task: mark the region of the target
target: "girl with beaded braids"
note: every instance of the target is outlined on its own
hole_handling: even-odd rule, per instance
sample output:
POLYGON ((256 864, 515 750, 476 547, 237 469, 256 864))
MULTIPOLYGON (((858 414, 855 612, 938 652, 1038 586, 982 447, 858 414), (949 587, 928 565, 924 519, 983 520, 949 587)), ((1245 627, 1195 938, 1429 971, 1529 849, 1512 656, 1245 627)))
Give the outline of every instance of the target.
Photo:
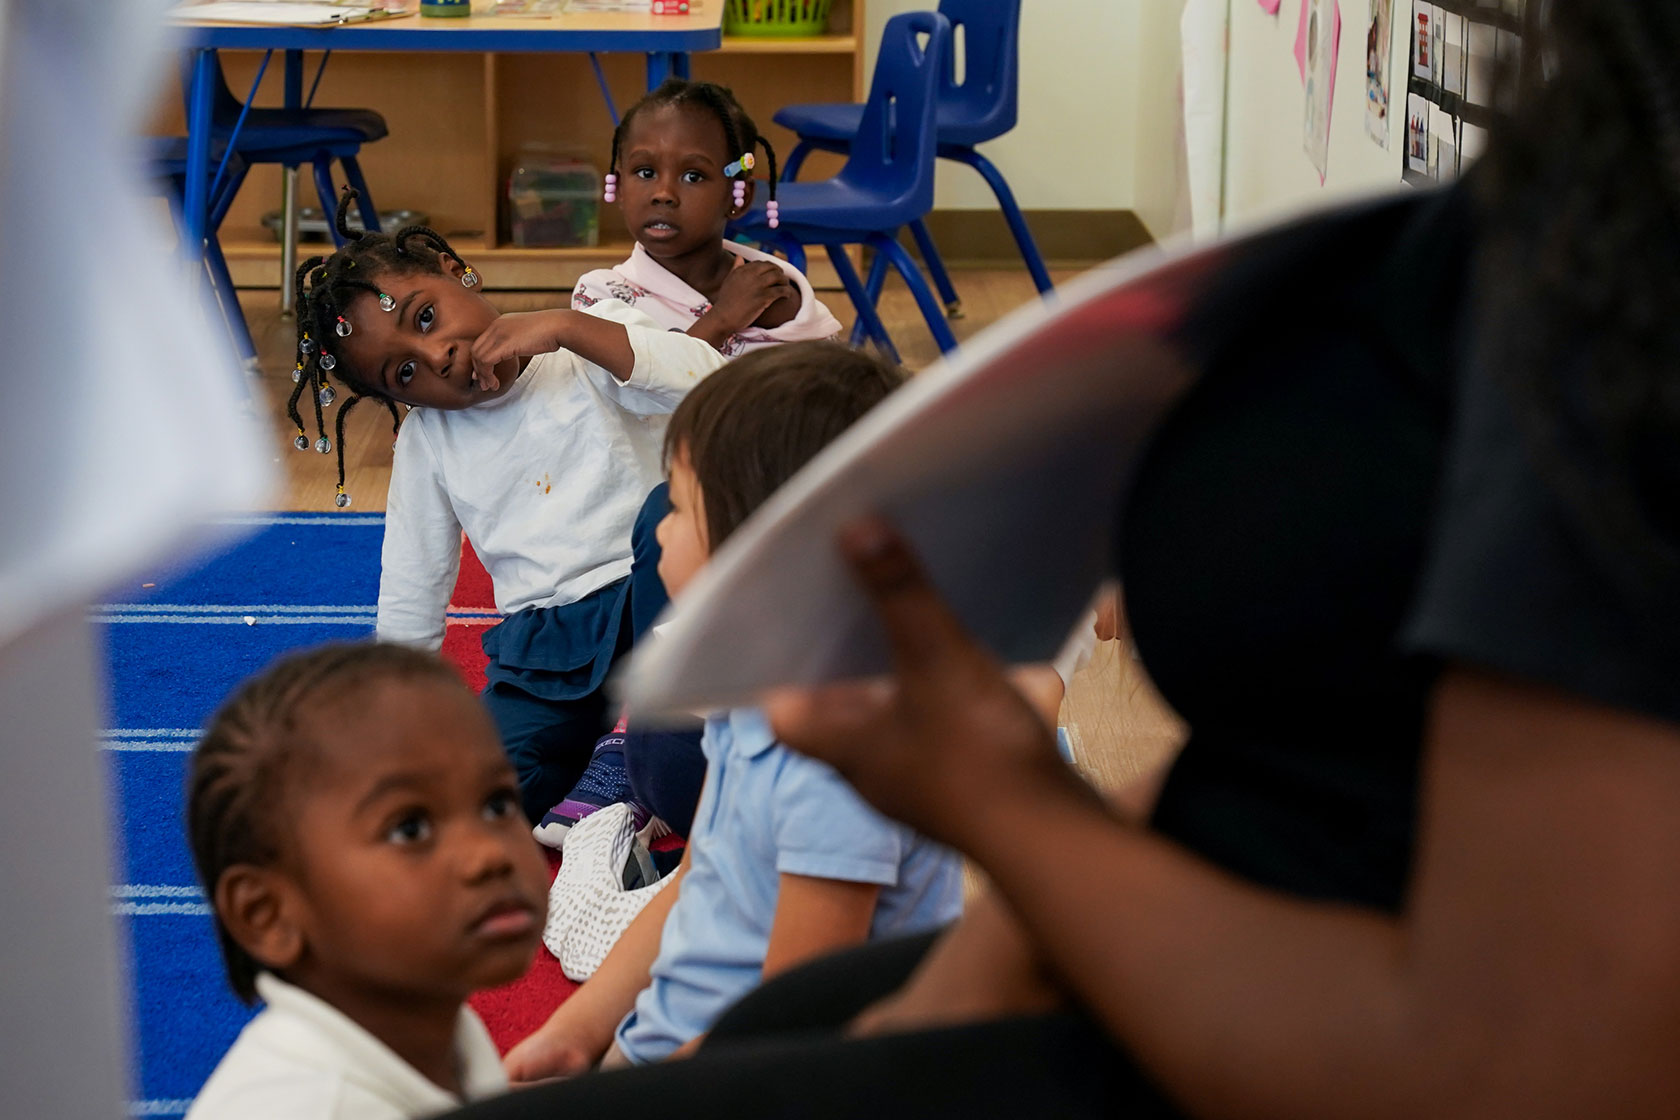
MULTIPOLYGON (((503 315, 479 292, 480 276, 437 232, 415 225, 390 236, 350 232, 342 220, 354 192, 346 191, 337 217, 345 248, 300 270, 298 391, 312 390, 318 407, 335 377, 357 395, 343 405, 338 428, 341 457, 344 412, 366 397, 410 406, 396 442, 383 549, 377 624, 378 638, 435 650, 442 645, 447 605, 457 578, 463 531, 491 575, 503 621, 484 635, 489 681, 484 695, 520 781, 527 816, 538 816, 567 793, 587 763, 594 742, 613 726, 601 686, 614 660, 630 643, 629 617, 650 617, 666 600, 655 569, 657 549, 644 565, 632 566, 631 529, 644 499, 661 478, 660 445, 666 418, 692 386, 726 360, 712 345, 660 325, 622 301, 604 300, 591 307, 503 315)), ((331 449, 323 430, 319 450, 331 449)))
POLYGON ((730 356, 769 344, 831 338, 841 325, 814 294, 806 278, 790 264, 771 255, 725 239, 726 224, 749 208, 758 189, 756 151, 765 155, 771 224, 775 224, 776 154, 728 88, 711 83, 671 78, 630 108, 615 131, 604 200, 618 203, 635 246, 630 257, 612 269, 586 273, 574 289, 572 307, 583 310, 604 299, 617 299, 637 307, 668 328, 703 338, 730 356))

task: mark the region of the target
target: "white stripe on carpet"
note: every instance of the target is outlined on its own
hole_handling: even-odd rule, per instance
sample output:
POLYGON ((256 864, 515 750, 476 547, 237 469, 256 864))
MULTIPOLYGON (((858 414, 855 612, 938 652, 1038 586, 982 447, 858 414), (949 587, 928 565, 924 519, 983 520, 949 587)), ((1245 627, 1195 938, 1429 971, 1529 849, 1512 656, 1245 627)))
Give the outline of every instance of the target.
POLYGON ((266 625, 371 625, 373 620, 370 615, 253 615, 129 614, 95 614, 90 616, 90 622, 102 624, 137 623, 144 624, 266 625))
POLYGON ((192 1098, 185 1099, 160 1099, 138 1100, 128 1102, 128 1115, 132 1117, 161 1117, 182 1116, 188 1111, 193 1102, 192 1098))
POLYGON ((153 903, 117 902, 111 904, 111 913, 116 916, 138 917, 149 916, 209 916, 212 911, 208 904, 198 903, 157 902, 153 903))
POLYGON ((262 514, 229 516, 216 518, 214 523, 229 525, 351 525, 383 525, 385 520, 384 515, 374 514, 350 515, 334 513, 309 514, 290 513, 286 514, 262 514))
POLYGON ((378 607, 371 605, 345 604, 300 605, 262 604, 236 604, 232 605, 202 604, 116 603, 99 605, 91 609, 109 613, 135 612, 208 614, 219 613, 253 614, 264 613, 357 613, 374 614, 378 607))

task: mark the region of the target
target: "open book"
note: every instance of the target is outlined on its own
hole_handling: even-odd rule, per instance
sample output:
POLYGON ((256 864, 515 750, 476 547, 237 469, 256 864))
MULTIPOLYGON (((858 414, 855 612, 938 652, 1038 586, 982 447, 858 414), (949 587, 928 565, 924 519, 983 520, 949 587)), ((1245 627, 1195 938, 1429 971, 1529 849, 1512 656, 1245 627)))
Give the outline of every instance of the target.
POLYGON ((238 23, 280 26, 331 26, 407 15, 405 11, 389 11, 383 6, 352 5, 316 0, 213 0, 207 3, 181 4, 170 10, 170 19, 220 23, 238 23))
POLYGON ((767 687, 870 676, 888 670, 888 650, 882 628, 838 556, 834 543, 840 526, 868 511, 884 513, 909 538, 943 595, 973 634, 1003 660, 1015 663, 1051 660, 1111 567, 1116 511, 1149 432, 1195 380, 1196 371, 1173 335, 1229 249, 1225 245, 1169 256, 1150 250, 1103 267, 998 323, 910 382, 813 460, 730 538, 674 605, 657 638, 638 647, 623 681, 625 698, 641 715, 748 704, 767 687))

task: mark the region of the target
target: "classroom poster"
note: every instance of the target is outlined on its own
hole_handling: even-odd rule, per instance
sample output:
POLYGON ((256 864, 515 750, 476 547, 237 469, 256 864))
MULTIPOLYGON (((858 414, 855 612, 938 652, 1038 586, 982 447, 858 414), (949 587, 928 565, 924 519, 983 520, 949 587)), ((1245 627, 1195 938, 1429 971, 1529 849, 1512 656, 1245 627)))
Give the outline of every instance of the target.
POLYGON ((1367 88, 1365 123, 1367 133, 1382 149, 1387 149, 1389 144, 1390 66, 1394 0, 1370 0, 1369 26, 1366 38, 1366 66, 1367 88))
POLYGON ((1305 105, 1303 119, 1304 148, 1323 183, 1327 175, 1329 140, 1341 23, 1338 0, 1304 0, 1303 10, 1305 33, 1302 53, 1305 79, 1305 105))

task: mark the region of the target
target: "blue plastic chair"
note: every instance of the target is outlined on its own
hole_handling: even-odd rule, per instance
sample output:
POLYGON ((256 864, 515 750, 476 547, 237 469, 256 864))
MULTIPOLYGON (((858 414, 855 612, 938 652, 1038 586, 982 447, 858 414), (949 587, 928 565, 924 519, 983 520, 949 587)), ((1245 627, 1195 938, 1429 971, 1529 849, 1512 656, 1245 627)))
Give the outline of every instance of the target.
POLYGON ((921 221, 932 208, 936 151, 934 112, 938 85, 950 44, 950 25, 942 14, 925 11, 900 14, 887 21, 867 100, 863 106, 846 163, 833 178, 822 182, 778 184, 780 226, 771 230, 765 218, 766 191, 759 191, 752 208, 733 225, 732 232, 784 249, 797 267, 804 268, 804 246, 824 245, 868 335, 896 361, 897 353, 876 311, 875 301, 842 249, 850 244, 868 245, 876 254, 871 276, 883 279, 889 262, 908 284, 941 351, 951 352, 957 344, 941 310, 915 262, 896 239, 900 227, 921 221))
MULTIPOLYGON (((1008 184, 996 167, 976 150, 976 145, 1010 132, 1017 122, 1018 90, 1018 34, 1021 0, 941 0, 937 9, 954 27, 964 28, 964 81, 955 82, 955 49, 948 55, 939 86, 936 120, 938 157, 964 163, 978 171, 993 191, 1038 291, 1047 294, 1053 287, 1036 244, 1008 184)), ((772 119, 797 134, 799 141, 784 163, 783 180, 792 182, 811 150, 847 153, 855 141, 865 106, 842 104, 797 104, 779 110, 772 119)), ((961 317, 961 303, 925 224, 920 219, 908 224, 951 318, 961 317)), ((878 298, 881 274, 872 276, 870 295, 878 298)))
MULTIPOLYGON (((235 151, 247 164, 277 164, 289 169, 310 163, 323 214, 330 216, 336 211, 338 192, 332 177, 332 164, 336 161, 343 167, 345 178, 359 193, 359 209, 366 229, 379 231, 379 217, 357 159, 361 145, 384 138, 389 133, 382 115, 370 109, 245 108, 228 86, 218 55, 215 59, 211 143, 225 146, 231 140, 235 151)), ((191 55, 183 63, 183 91, 191 89, 191 55)), ((331 221, 328 225, 336 244, 343 244, 331 221)))
MULTIPOLYGON (((229 157, 221 182, 209 200, 203 255, 207 279, 212 295, 219 307, 235 347, 247 368, 254 372, 259 368, 257 350, 241 308, 225 257, 220 248, 216 233, 248 171, 248 165, 235 153, 229 157)), ((147 139, 144 150, 150 179, 165 187, 179 231, 184 233, 180 215, 187 171, 186 138, 163 137, 147 139)), ((212 163, 220 164, 225 153, 225 146, 212 145, 212 163)))

